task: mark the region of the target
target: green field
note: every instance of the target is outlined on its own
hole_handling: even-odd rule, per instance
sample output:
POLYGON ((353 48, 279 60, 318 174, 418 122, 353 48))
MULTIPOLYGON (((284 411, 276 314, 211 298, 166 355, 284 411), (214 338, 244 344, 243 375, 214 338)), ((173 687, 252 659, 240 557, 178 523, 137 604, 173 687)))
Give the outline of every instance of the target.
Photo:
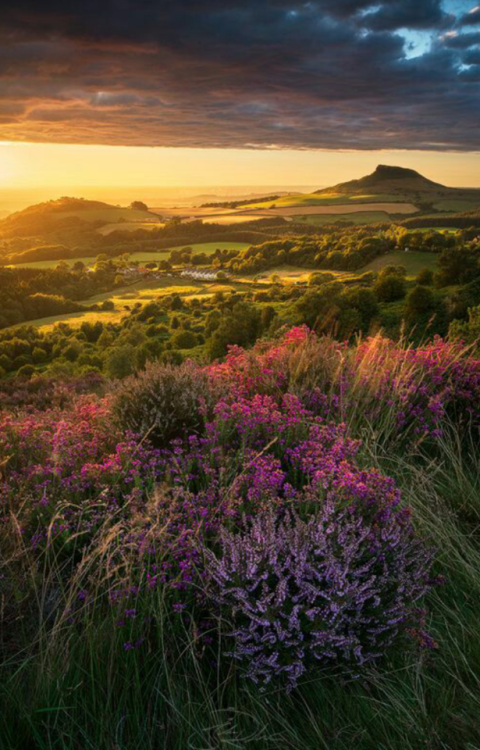
POLYGON ((366 210, 348 214, 312 214, 294 218, 303 223, 307 223, 321 226, 329 224, 349 222, 356 224, 366 224, 387 222, 391 222, 391 218, 387 213, 380 211, 371 211, 366 210))
POLYGON ((436 263, 437 256, 433 253, 419 252, 403 252, 397 251, 381 256, 362 268, 359 272, 362 273, 369 271, 378 271, 389 265, 401 265, 405 267, 407 272, 407 276, 416 276, 422 268, 434 268, 436 263))
MULTIPOLYGON (((208 255, 213 254, 217 248, 242 250, 250 246, 249 243, 233 242, 225 242, 219 241, 214 243, 200 243, 189 245, 195 253, 204 253, 208 255)), ((133 253, 129 256, 132 261, 145 262, 151 262, 168 259, 170 254, 171 250, 178 250, 187 246, 181 245, 153 252, 143 252, 133 253)), ((24 263, 14 264, 9 267, 16 268, 53 268, 61 261, 58 259, 54 260, 34 261, 24 263)), ((91 265, 96 261, 96 256, 81 256, 83 257, 64 259, 70 266, 79 261, 83 262, 86 266, 91 265)))
POLYGON ((17 326, 12 327, 13 330, 22 326, 33 326, 37 327, 43 332, 47 332, 51 330, 59 323, 67 323, 73 328, 78 328, 84 322, 93 323, 100 319, 103 323, 118 323, 125 313, 124 309, 112 311, 79 311, 71 313, 62 314, 55 316, 50 316, 25 322, 17 326))
POLYGON ((154 215, 147 211, 136 210, 125 207, 121 207, 111 206, 113 207, 80 209, 68 211, 60 211, 52 212, 51 216, 59 220, 71 217, 77 217, 85 221, 92 222, 103 221, 106 223, 114 223, 123 221, 130 222, 138 222, 155 219, 154 215))
POLYGON ((82 301, 81 304, 88 306, 101 303, 108 300, 113 302, 115 306, 115 311, 92 311, 88 310, 56 315, 28 321, 24 324, 38 327, 45 332, 50 330, 57 324, 62 322, 67 323, 73 328, 77 328, 84 322, 93 322, 100 320, 105 323, 119 322, 123 316, 137 304, 142 304, 170 295, 177 294, 188 298, 208 296, 220 291, 231 291, 235 285, 203 282, 198 282, 172 275, 164 278, 151 280, 145 279, 116 289, 105 293, 99 294, 82 301))
POLYGON ((152 230, 162 228, 164 223, 152 220, 152 221, 125 222, 109 223, 97 229, 97 232, 105 236, 117 231, 122 232, 134 232, 140 230, 152 230))
POLYGON ((197 293, 206 286, 201 283, 179 277, 166 278, 149 281, 147 280, 141 280, 133 284, 123 286, 112 291, 97 295, 83 301, 83 303, 88 305, 100 303, 107 301, 112 301, 117 309, 123 312, 138 303, 143 304, 156 298, 174 294, 184 294, 197 293))
POLYGON ((479 207, 480 203, 475 201, 467 200, 452 199, 450 200, 444 200, 434 204, 435 209, 439 211, 446 212, 461 212, 470 211, 475 209, 479 207))
POLYGON ((273 206, 279 208, 286 207, 324 205, 333 205, 344 204, 354 202, 354 203, 397 202, 405 202, 402 196, 390 194, 382 194, 348 195, 336 193, 317 194, 297 194, 284 196, 275 201, 259 202, 240 207, 244 209, 271 208, 273 206))

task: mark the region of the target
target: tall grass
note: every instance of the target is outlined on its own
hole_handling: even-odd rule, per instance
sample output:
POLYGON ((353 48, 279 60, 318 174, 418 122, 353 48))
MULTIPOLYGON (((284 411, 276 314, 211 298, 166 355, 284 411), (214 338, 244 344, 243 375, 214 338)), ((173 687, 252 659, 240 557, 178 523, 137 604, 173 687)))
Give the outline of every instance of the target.
MULTIPOLYGON (((39 557, 25 544, 15 512, 1 535, 0 580, 0 617, 8 628, 0 644, 3 662, 0 673, 0 750, 255 750, 477 750, 480 746, 480 645, 479 629, 480 575, 480 452, 477 432, 444 421, 442 432, 434 441, 397 438, 396 403, 383 403, 373 422, 365 418, 376 393, 375 386, 365 395, 365 372, 379 361, 367 350, 355 377, 353 398, 340 404, 338 417, 346 421, 352 434, 363 437, 361 461, 395 478, 407 503, 413 508, 416 526, 437 548, 436 574, 446 580, 429 595, 429 629, 438 644, 436 651, 411 655, 396 653, 357 682, 320 671, 291 694, 273 689, 263 694, 243 678, 239 668, 221 657, 223 646, 220 636, 217 654, 208 653, 193 620, 174 615, 160 586, 147 602, 128 600, 141 611, 134 620, 119 627, 115 608, 105 606, 114 574, 130 582, 136 576, 129 558, 118 555, 117 539, 123 532, 121 517, 98 529, 93 542, 84 548, 81 539, 69 541, 68 549, 57 546, 39 557), (135 644, 139 616, 149 629, 148 647, 125 649, 125 641, 135 644), (79 601, 78 592, 88 583, 89 597, 79 601), (69 566, 76 559, 74 576, 69 566)), ((324 391, 337 386, 350 355, 333 344, 321 356, 307 347, 288 364, 291 391, 321 385, 324 391)), ((159 532, 161 521, 153 505, 145 507, 154 532, 159 532)), ((402 362, 395 377, 410 379, 409 365, 402 362)), ((217 621, 210 628, 223 632, 217 621)))

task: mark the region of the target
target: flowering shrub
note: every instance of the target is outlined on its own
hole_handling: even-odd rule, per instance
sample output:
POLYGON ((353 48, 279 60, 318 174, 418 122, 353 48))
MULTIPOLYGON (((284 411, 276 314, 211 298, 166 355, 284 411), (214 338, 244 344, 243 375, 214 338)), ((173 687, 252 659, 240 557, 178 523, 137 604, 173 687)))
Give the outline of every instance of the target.
POLYGON ((277 344, 261 342, 248 353, 235 346, 224 363, 209 367, 210 377, 229 384, 230 394, 240 399, 260 393, 278 399, 285 393, 295 394, 306 407, 321 416, 349 421, 354 417, 368 422, 377 430, 387 428, 393 438, 409 435, 418 438, 424 436, 439 437, 442 433, 442 422, 448 417, 459 423, 468 421, 480 426, 480 361, 468 355, 458 342, 447 342, 437 337, 430 343, 418 348, 406 348, 380 336, 369 338, 354 348, 326 337, 318 337, 304 326, 289 331, 277 344))
POLYGON ((0 460, 5 465, 0 477, 0 514, 7 516, 12 510, 15 514, 21 510, 24 535, 36 546, 59 535, 75 534, 81 531, 91 534, 103 519, 127 503, 139 488, 152 488, 159 475, 159 455, 149 444, 144 444, 132 435, 124 435, 112 426, 109 398, 101 400, 83 395, 69 409, 45 411, 22 415, 4 414, 0 419, 0 460))
POLYGON ((104 391, 105 381, 102 375, 95 373, 90 373, 80 377, 61 380, 44 377, 36 377, 32 379, 0 379, 0 411, 32 411, 61 408, 71 404, 72 396, 104 391))
POLYGON ((207 553, 213 596, 233 624, 234 648, 231 655, 245 664, 246 674, 256 683, 267 684, 273 679, 282 679, 291 690, 303 673, 313 666, 337 665, 346 667, 355 674, 364 666, 383 656, 402 630, 418 619, 417 601, 428 591, 431 556, 415 538, 410 525, 402 514, 392 516, 379 529, 365 521, 361 514, 337 509, 334 502, 327 502, 317 514, 304 523, 296 514, 288 514, 282 518, 272 513, 257 516, 246 532, 223 532, 221 554, 207 553))
POLYGON ((10 542, 16 533, 41 571, 62 560, 62 589, 69 580, 75 605, 67 616, 81 628, 78 611, 104 612, 111 606, 129 633, 124 650, 133 651, 148 641, 153 603, 161 599, 174 617, 212 619, 221 611, 224 621, 231 624, 232 652, 250 677, 262 685, 278 678, 292 688, 306 670, 334 664, 355 674, 387 653, 404 632, 414 633, 422 644, 430 644, 417 603, 429 588, 430 553, 414 533, 411 518, 394 480, 363 464, 361 442, 352 436, 352 425, 377 429, 386 420, 395 435, 436 435, 441 414, 458 419, 478 419, 478 361, 465 357, 459 349, 439 341, 421 349, 406 351, 379 338, 350 349, 300 327, 275 344, 263 343, 248 353, 234 348, 225 363, 202 369, 191 364, 176 368, 151 364, 143 374, 127 380, 106 397, 78 395, 69 403, 53 401, 50 409, 16 408, 0 413, 0 530, 10 542))
POLYGON ((201 369, 190 363, 177 367, 155 363, 147 363, 145 370, 122 381, 115 390, 112 408, 115 421, 124 430, 128 430, 148 439, 159 446, 167 445, 172 439, 200 430, 204 424, 205 418, 211 408, 213 396, 206 376, 201 369))

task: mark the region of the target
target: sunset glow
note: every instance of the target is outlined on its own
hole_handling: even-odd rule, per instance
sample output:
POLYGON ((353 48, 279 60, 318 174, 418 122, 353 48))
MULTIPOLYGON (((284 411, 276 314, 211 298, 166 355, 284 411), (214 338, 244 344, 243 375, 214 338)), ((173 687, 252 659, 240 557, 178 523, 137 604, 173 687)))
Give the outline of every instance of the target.
POLYGON ((454 186, 477 186, 480 179, 480 153, 471 153, 403 151, 368 151, 294 150, 155 148, 17 143, 4 143, 0 144, 0 188, 72 188, 114 186, 155 186, 164 187, 233 185, 237 186, 274 185, 323 187, 371 172, 379 162, 398 163, 426 174, 433 180, 454 186))

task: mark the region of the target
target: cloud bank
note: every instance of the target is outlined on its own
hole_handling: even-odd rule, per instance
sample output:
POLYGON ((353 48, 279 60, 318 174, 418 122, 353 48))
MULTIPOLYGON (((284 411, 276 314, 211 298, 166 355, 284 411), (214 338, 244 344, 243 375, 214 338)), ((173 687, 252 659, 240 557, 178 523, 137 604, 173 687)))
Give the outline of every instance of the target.
POLYGON ((467 1, 453 12, 446 0, 392 0, 372 3, 367 0, 313 0, 309 2, 274 0, 87 0, 74 4, 58 0, 20 0, 3 12, 0 27, 0 140, 148 146, 243 148, 480 150, 480 8, 467 1))

